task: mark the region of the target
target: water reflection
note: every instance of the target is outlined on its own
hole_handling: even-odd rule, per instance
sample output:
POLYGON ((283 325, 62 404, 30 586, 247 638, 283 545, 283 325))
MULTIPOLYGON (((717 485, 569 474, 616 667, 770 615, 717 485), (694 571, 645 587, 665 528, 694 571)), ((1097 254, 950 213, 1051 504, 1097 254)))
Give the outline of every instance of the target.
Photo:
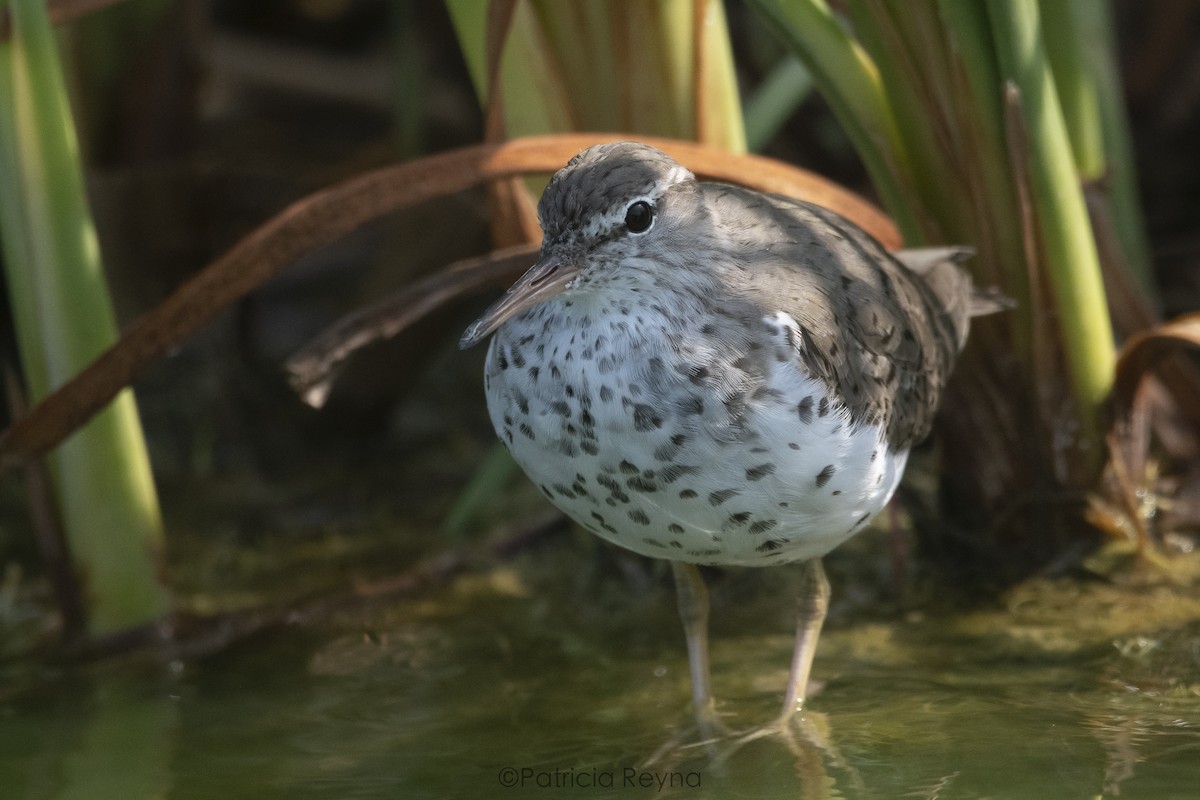
MULTIPOLYGON (((1107 637, 1080 629, 1066 602, 864 622, 838 621, 824 635, 815 675, 825 685, 787 738, 768 736, 698 744, 692 724, 686 662, 668 586, 582 593, 574 576, 563 579, 571 592, 512 591, 486 580, 414 603, 387 604, 371 613, 263 634, 223 653, 188 663, 178 676, 158 665, 100 665, 39 679, 36 688, 9 688, 0 700, 0 797, 42 800, 65 798, 442 798, 447 797, 730 798, 1175 798, 1194 797, 1200 776, 1200 621, 1185 621, 1107 637), (1155 646, 1127 646, 1134 635, 1155 646)), ((714 631, 713 668, 726 723, 731 730, 749 729, 776 713, 791 645, 786 619, 771 619, 772 600, 728 596, 737 588, 722 584, 715 594, 738 606, 728 627, 714 631)))

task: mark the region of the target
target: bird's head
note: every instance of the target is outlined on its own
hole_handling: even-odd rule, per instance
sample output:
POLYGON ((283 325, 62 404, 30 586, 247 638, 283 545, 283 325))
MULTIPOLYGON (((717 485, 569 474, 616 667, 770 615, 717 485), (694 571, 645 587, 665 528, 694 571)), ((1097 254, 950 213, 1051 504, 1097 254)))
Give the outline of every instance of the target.
POLYGON ((631 265, 662 263, 673 238, 683 234, 692 204, 688 189, 696 185, 694 175, 660 150, 634 141, 597 145, 582 151, 552 177, 537 206, 544 237, 537 263, 467 329, 459 343, 462 348, 473 346, 514 316, 555 296, 598 289, 620 281, 623 267, 631 272, 631 265))

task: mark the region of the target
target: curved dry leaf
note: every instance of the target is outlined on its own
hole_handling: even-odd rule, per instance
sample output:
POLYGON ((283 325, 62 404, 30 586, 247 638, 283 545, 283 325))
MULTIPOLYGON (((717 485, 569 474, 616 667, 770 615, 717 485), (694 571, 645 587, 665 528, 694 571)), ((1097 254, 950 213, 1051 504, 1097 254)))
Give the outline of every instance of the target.
POLYGON ((1151 473, 1156 472, 1149 453, 1152 429, 1157 429, 1160 441, 1178 440, 1169 450, 1195 450, 1200 433, 1200 382, 1189 364, 1166 360, 1183 348, 1200 348, 1200 312, 1177 318, 1131 337, 1122 348, 1117 361, 1114 388, 1114 425, 1106 440, 1109 458, 1104 477, 1108 497, 1090 496, 1088 519, 1094 525, 1121 540, 1129 540, 1138 556, 1147 557, 1153 554, 1148 522, 1158 505, 1158 494, 1151 473), (1185 439, 1190 446, 1182 448, 1177 443, 1185 439))
POLYGON ((365 173, 302 198, 246 236, 230 250, 133 323, 119 341, 0 435, 0 473, 54 446, 89 419, 146 368, 208 324, 223 310, 286 269, 304 254, 325 246, 382 215, 494 180, 529 173, 553 173, 579 151, 597 143, 635 138, 662 149, 703 177, 742 184, 762 191, 781 193, 823 205, 851 219, 892 250, 899 246, 900 236, 889 218, 862 198, 813 173, 762 157, 732 154, 693 143, 659 138, 590 134, 555 134, 518 139, 507 143, 476 145, 365 173))
POLYGON ((1118 413, 1126 412, 1132 407, 1141 381, 1160 363, 1163 358, 1181 347, 1200 347, 1200 313, 1192 313, 1177 318, 1135 335, 1124 344, 1117 360, 1114 389, 1118 413))
POLYGON ((343 319, 323 332, 287 361, 286 367, 292 387, 306 403, 315 408, 323 407, 339 368, 351 354, 373 342, 395 336, 437 308, 465 294, 490 286, 501 288, 509 285, 536 261, 536 245, 520 245, 491 253, 487 256, 458 262, 374 304, 343 319))

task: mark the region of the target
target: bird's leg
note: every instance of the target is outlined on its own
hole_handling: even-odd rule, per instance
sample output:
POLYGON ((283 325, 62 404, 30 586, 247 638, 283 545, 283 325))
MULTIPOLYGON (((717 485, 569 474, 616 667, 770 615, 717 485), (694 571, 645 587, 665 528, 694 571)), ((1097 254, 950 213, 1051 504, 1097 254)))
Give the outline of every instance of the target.
POLYGON ((787 692, 780 721, 788 719, 802 708, 806 696, 809 678, 818 640, 829 605, 830 587, 820 558, 814 558, 804 563, 797 601, 798 611, 796 640, 791 667, 787 692))
POLYGON ((709 602, 708 591, 699 570, 694 564, 672 561, 671 565, 676 586, 678 607, 683 623, 687 646, 694 707, 698 726, 703 737, 716 736, 722 728, 718 721, 711 686, 708 653, 708 630, 709 602))
POLYGON ((823 751, 830 752, 826 739, 821 733, 821 725, 825 724, 823 716, 810 713, 802 713, 818 639, 828 608, 830 589, 820 558, 815 558, 803 563, 797 600, 797 633, 786 696, 780 715, 770 723, 748 731, 736 741, 726 754, 726 758, 745 744, 769 736, 778 736, 797 754, 807 747, 814 746, 823 751), (796 738, 798 732, 803 740, 796 738))

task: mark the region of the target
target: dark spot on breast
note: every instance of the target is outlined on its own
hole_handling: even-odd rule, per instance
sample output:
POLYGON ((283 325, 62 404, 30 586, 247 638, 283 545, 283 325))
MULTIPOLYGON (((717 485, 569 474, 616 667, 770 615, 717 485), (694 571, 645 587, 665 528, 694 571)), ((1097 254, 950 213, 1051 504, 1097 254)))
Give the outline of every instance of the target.
POLYGON ((646 544, 656 547, 664 549, 666 548, 666 545, 662 542, 656 539, 648 537, 644 537, 642 541, 646 544))
POLYGON ((682 476, 696 473, 700 470, 696 466, 679 464, 671 464, 660 470, 659 475, 662 482, 666 484, 672 483, 682 476))
POLYGON ((654 459, 658 461, 669 461, 677 455, 680 449, 679 447, 669 443, 664 443, 656 448, 653 454, 654 459))
POLYGON ((831 464, 825 466, 818 474, 815 479, 817 487, 824 487, 829 481, 833 475, 835 470, 834 466, 831 464))
POLYGON ((708 499, 711 505, 717 506, 740 493, 735 489, 723 489, 725 490, 714 491, 708 495, 708 499))
POLYGON ((751 534, 760 534, 775 528, 778 524, 777 520, 772 519, 770 520, 761 520, 754 523, 749 527, 748 532, 751 534))
POLYGON ((554 492, 562 496, 572 500, 576 496, 575 492, 565 485, 556 482, 553 486, 554 492))
POLYGON ((819 404, 818 412, 818 416, 825 417, 828 413, 830 405, 828 397, 822 397, 819 404))
POLYGON ((644 404, 636 404, 633 409, 634 423, 635 429, 639 431, 647 431, 661 428, 663 424, 663 420, 655 411, 651 406, 644 404))
POLYGON ((774 473, 777 466, 773 463, 765 463, 746 470, 746 478, 750 481, 757 481, 774 473))
POLYGON ((605 403, 611 402, 613 400, 614 396, 613 390, 607 385, 602 385, 599 392, 600 400, 605 403))
POLYGON ((779 551, 786 542, 785 540, 773 539, 769 539, 754 549, 758 552, 766 554, 773 554, 778 551, 779 551))
POLYGON ((504 353, 503 348, 499 348, 497 351, 497 360, 501 370, 507 370, 509 366, 509 362, 504 353))
POLYGON ((584 439, 586 440, 581 441, 579 447, 587 454, 594 456, 598 454, 598 447, 594 442, 584 439))
POLYGON ((678 496, 682 499, 692 499, 698 497, 697 492, 691 489, 685 489, 680 491, 678 496))
POLYGON ((510 352, 513 365, 518 368, 524 368, 526 363, 524 358, 520 351, 513 347, 510 352))
POLYGON ((688 377, 691 382, 698 386, 703 386, 709 375, 709 371, 706 367, 700 366, 691 368, 688 373, 688 377))
POLYGON ((740 525, 745 524, 751 517, 751 512, 739 512, 734 514, 733 514, 728 518, 728 522, 735 525, 740 525))
POLYGON ((527 423, 523 422, 519 426, 519 431, 531 441, 535 440, 535 436, 533 430, 527 423))
POLYGON ((532 381, 536 382, 540 374, 540 368, 536 366, 528 368, 528 373, 531 380, 532 381))
POLYGON ((627 512, 630 519, 639 524, 646 525, 650 525, 650 519, 644 511, 640 509, 632 509, 627 512))
POLYGON ((620 471, 626 474, 636 474, 641 470, 634 464, 624 459, 619 465, 620 471))
POLYGON ((788 445, 789 449, 793 450, 798 451, 800 448, 799 444, 794 442, 789 442, 788 445))
POLYGON ((565 401, 555 401, 550 404, 550 409, 557 414, 564 417, 569 417, 571 414, 571 408, 565 401))
POLYGON ((616 534, 617 532, 615 528, 608 524, 603 516, 599 512, 593 511, 590 516, 597 521, 602 529, 610 533, 616 534))
POLYGON ((658 485, 653 481, 648 480, 641 476, 636 476, 626 481, 626 486, 633 490, 645 493, 652 493, 658 491, 658 485))
POLYGON ((752 393, 751 399, 755 401, 776 400, 782 399, 782 393, 775 389, 764 386, 761 386, 752 393))
POLYGON ((801 423, 807 424, 811 422, 812 418, 812 410, 814 403, 812 395, 805 397, 798 405, 797 409, 801 423))
POLYGON ((716 548, 708 548, 710 549, 690 550, 688 551, 688 555, 694 557, 708 557, 720 555, 723 551, 716 548))
POLYGON ((685 531, 684 527, 676 523, 672 523, 668 526, 668 530, 671 534, 680 535, 684 533, 685 531))

